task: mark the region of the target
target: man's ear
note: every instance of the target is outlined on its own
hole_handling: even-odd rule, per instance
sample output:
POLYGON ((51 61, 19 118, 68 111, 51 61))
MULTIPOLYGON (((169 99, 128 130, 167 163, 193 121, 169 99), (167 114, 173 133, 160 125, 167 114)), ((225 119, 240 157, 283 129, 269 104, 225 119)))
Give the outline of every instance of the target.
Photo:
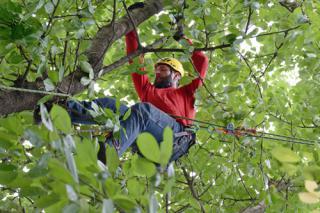
POLYGON ((179 72, 174 72, 174 80, 180 80, 181 78, 181 76, 179 72))

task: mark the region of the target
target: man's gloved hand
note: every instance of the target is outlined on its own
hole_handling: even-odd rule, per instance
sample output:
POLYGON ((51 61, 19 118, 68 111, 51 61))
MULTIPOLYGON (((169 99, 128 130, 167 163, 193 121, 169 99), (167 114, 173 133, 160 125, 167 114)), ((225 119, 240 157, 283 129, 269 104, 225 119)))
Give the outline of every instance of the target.
POLYGON ((138 8, 143 8, 144 7, 144 3, 142 2, 137 2, 133 4, 128 7, 128 10, 131 11, 138 8))
POLYGON ((178 41, 182 38, 184 37, 183 28, 183 26, 178 26, 178 30, 176 32, 173 36, 173 38, 177 41, 178 41))

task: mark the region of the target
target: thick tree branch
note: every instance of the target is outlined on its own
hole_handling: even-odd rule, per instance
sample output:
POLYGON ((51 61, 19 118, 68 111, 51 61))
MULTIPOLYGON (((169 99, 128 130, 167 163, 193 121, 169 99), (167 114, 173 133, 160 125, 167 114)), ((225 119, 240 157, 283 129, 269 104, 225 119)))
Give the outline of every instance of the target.
MULTIPOLYGON (((108 48, 114 42, 133 29, 133 27, 128 17, 124 16, 113 24, 110 24, 101 28, 93 39, 91 46, 86 52, 89 62, 94 67, 94 71, 97 75, 102 66, 102 60, 108 48)), ((0 93, 0 115, 4 115, 25 110, 33 109, 37 102, 43 95, 22 92, 1 90, 0 93)), ((149 18, 163 9, 162 2, 161 0, 146 0, 144 8, 136 9, 131 13, 136 25, 137 26, 149 18)), ((79 72, 75 72, 75 75, 71 74, 63 79, 59 88, 60 91, 68 91, 70 84, 70 94, 75 94, 80 92, 86 88, 80 83, 81 77, 86 73, 79 72), (73 78, 73 82, 71 85, 72 80, 73 78)), ((35 82, 31 83, 25 82, 24 88, 38 90, 43 88, 43 82, 35 82)), ((53 12, 52 17, 55 16, 53 12)))

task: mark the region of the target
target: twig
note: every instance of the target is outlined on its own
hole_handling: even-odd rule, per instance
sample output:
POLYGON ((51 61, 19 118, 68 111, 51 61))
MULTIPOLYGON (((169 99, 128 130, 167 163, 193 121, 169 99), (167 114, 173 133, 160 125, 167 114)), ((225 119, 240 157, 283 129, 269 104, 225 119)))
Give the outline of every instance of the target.
POLYGON ((73 84, 74 78, 76 71, 77 64, 79 55, 78 53, 80 46, 81 41, 79 39, 78 41, 76 51, 74 65, 73 69, 72 78, 69 85, 67 92, 67 94, 69 94, 72 86, 73 84))
POLYGON ((256 83, 256 85, 259 91, 260 96, 261 100, 263 97, 259 82, 259 81, 255 75, 254 74, 252 68, 247 59, 248 58, 246 58, 238 51, 239 54, 241 58, 242 58, 249 69, 250 73, 249 72, 249 77, 251 77, 251 75, 256 83))
POLYGON ((238 198, 240 199, 235 198, 223 197, 220 199, 227 200, 231 200, 237 202, 246 202, 250 201, 251 202, 256 200, 258 199, 246 198, 240 198, 242 199, 238 198))
POLYGON ((256 199, 252 197, 249 191, 244 182, 242 177, 238 168, 235 168, 235 169, 237 172, 240 178, 242 184, 245 190, 251 199, 251 200, 255 200, 256 199))
POLYGON ((21 79, 18 80, 20 80, 19 84, 20 84, 19 86, 23 87, 25 80, 26 79, 28 74, 30 70, 30 68, 32 64, 32 59, 29 59, 26 55, 24 51, 22 46, 20 45, 19 44, 18 48, 21 54, 26 61, 27 62, 27 66, 25 71, 21 79))
POLYGON ((299 28, 300 27, 302 26, 300 25, 297 26, 283 30, 278 31, 274 32, 264 33, 256 35, 252 37, 249 38, 255 38, 265 36, 276 34, 278 34, 285 33, 285 34, 291 31, 299 28))
MULTIPOLYGON (((273 61, 278 55, 279 50, 283 47, 285 41, 282 41, 280 45, 278 46, 276 46, 276 50, 273 55, 269 62, 268 63, 266 67, 259 77, 257 78, 260 78, 264 76, 269 67, 273 61)), ((288 32, 285 32, 284 38, 286 38, 288 34, 288 32)))
MULTIPOLYGON (((187 49, 179 48, 160 48, 154 49, 146 47, 143 51, 144 53, 151 52, 183 52, 181 53, 188 51, 187 49)), ((195 48, 194 47, 194 51, 213 51, 219 49, 223 49, 231 46, 231 44, 222 44, 220 45, 215 46, 211 47, 195 48)))
POLYGON ((142 48, 139 38, 137 30, 137 27, 133 19, 129 10, 128 9, 124 0, 122 0, 123 6, 125 9, 131 23, 133 27, 134 32, 136 33, 137 37, 138 49, 142 48))
POLYGON ((110 46, 111 45, 111 41, 114 39, 115 33, 115 27, 116 11, 116 0, 114 0, 113 3, 113 13, 111 22, 111 26, 113 30, 112 31, 112 36, 108 40, 108 44, 104 49, 102 53, 104 53, 98 57, 98 60, 96 60, 96 63, 92 65, 92 66, 95 71, 95 67, 99 64, 100 64, 100 63, 104 56, 104 54, 110 46))
POLYGON ((205 47, 207 48, 209 44, 209 34, 210 34, 207 29, 205 17, 205 15, 203 15, 202 18, 204 26, 205 32, 205 39, 206 43, 205 41, 205 47))
POLYGON ((169 195, 170 194, 166 193, 165 198, 166 203, 165 210, 166 208, 166 213, 169 213, 169 195))
POLYGON ((181 208, 174 212, 177 213, 184 212, 190 205, 191 204, 188 204, 181 207, 181 208))
POLYGON ((52 14, 50 14, 49 20, 46 28, 46 32, 45 30, 40 37, 42 39, 43 39, 47 36, 46 35, 50 30, 52 23, 54 15, 60 2, 60 0, 57 0, 57 2, 55 5, 53 1, 50 2, 54 5, 54 8, 52 14))
POLYGON ((245 35, 246 35, 248 31, 251 19, 252 13, 253 15, 253 11, 250 5, 249 8, 249 9, 247 21, 245 29, 245 33, 244 31, 245 35))
POLYGON ((194 190, 193 182, 194 181, 190 180, 189 176, 185 168, 182 166, 181 168, 183 172, 184 176, 186 179, 186 180, 188 183, 189 188, 193 197, 197 200, 199 205, 200 205, 201 211, 201 212, 205 212, 204 208, 201 202, 201 200, 198 195, 195 189, 194 190))
POLYGON ((66 56, 67 51, 68 47, 68 40, 69 32, 67 32, 66 35, 66 39, 64 45, 64 50, 62 60, 62 66, 65 66, 66 56))

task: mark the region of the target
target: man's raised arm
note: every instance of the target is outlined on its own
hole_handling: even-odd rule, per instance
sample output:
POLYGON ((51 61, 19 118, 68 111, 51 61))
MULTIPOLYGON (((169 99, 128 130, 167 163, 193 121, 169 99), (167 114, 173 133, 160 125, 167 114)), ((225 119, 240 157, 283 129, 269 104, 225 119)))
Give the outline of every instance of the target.
MULTIPOLYGON (((143 96, 144 87, 149 83, 149 82, 147 74, 140 74, 136 72, 132 72, 131 76, 137 93, 141 100, 143 96)), ((138 36, 135 31, 131 31, 127 34, 126 35, 126 40, 125 38, 126 43, 126 47, 127 55, 137 50, 138 46, 137 36, 138 36)), ((142 64, 143 62, 143 55, 139 56, 139 63, 142 64)), ((145 72, 145 68, 143 67, 138 69, 140 69, 140 72, 145 72)), ((131 59, 129 63, 131 64, 135 63, 131 59)))
MULTIPOLYGON (((193 65, 196 71, 198 72, 199 76, 193 80, 190 84, 186 85, 187 89, 191 91, 194 91, 201 86, 202 86, 202 82, 206 76, 207 71, 208 67, 208 62, 209 64, 208 57, 201 51, 194 51, 191 58, 192 60, 193 65)), ((182 36, 183 39, 187 39, 185 40, 191 45, 193 44, 191 39, 187 38, 186 36, 182 36)))

